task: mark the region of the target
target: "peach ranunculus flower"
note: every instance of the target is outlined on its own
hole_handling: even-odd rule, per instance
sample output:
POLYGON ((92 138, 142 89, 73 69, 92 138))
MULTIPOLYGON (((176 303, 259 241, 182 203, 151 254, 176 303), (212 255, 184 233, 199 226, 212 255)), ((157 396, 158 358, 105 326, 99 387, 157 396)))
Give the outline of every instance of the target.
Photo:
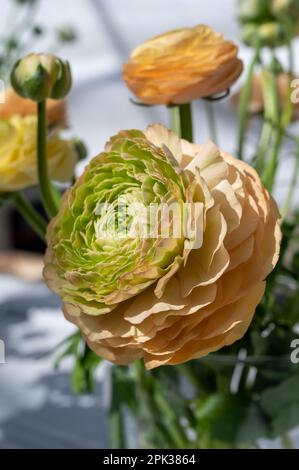
MULTIPOLYGON (((44 277, 49 287, 62 297, 64 316, 80 328, 90 348, 99 355, 117 364, 127 364, 142 357, 148 370, 168 363, 173 365, 204 356, 236 341, 244 335, 250 324, 256 308, 264 293, 266 277, 277 263, 281 236, 278 210, 275 202, 263 186, 255 170, 245 163, 221 151, 211 142, 202 147, 180 139, 162 125, 152 125, 145 131, 123 131, 111 139, 104 152, 91 161, 84 173, 64 196, 62 207, 50 224, 47 235, 48 245, 45 261, 44 277), (152 202, 188 202, 193 209, 197 203, 201 209, 200 213, 192 210, 188 223, 196 229, 193 236, 186 237, 152 239, 113 237, 113 230, 101 236, 101 228, 112 220, 111 215, 98 210, 98 203, 114 203, 119 196, 124 203, 141 202, 148 206, 152 202)), ((117 226, 120 232, 129 220, 125 219, 117 226)), ((139 217, 137 211, 133 211, 133 221, 139 217)))
MULTIPOLYGON (((31 100, 23 98, 17 94, 12 88, 7 88, 4 92, 5 102, 0 104, 0 118, 8 118, 15 115, 24 116, 35 115, 37 112, 37 104, 31 100)), ((48 126, 55 126, 64 127, 67 123, 67 119, 66 104, 65 100, 56 100, 49 99, 47 102, 47 118, 48 126)))
POLYGON ((171 31, 148 40, 133 50, 129 60, 123 67, 123 77, 129 88, 144 104, 182 104, 199 98, 211 96, 225 91, 237 80, 243 69, 242 61, 237 57, 238 47, 232 42, 224 39, 223 35, 215 32, 209 27, 205 25, 199 25, 192 28, 185 28, 171 31))
MULTIPOLYGON (((31 116, 23 117, 16 115, 8 119, 0 118, 0 193, 20 190, 37 184, 38 180, 37 175, 37 157, 36 153, 37 129, 37 116, 31 116)), ((54 131, 49 134, 47 143, 49 172, 52 179, 63 182, 70 181, 74 174, 74 170, 78 159, 74 144, 70 141, 62 139, 58 131, 54 131)))

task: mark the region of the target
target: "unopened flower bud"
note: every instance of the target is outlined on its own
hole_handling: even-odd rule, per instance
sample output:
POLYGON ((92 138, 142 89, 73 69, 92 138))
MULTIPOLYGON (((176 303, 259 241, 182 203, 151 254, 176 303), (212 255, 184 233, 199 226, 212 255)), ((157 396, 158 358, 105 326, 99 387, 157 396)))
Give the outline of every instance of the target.
POLYGON ((270 47, 273 47, 281 45, 287 40, 287 35, 283 25, 275 21, 271 21, 260 25, 258 33, 259 33, 259 37, 261 41, 261 44, 266 45, 270 47))
POLYGON ((40 54, 32 53, 19 60, 13 68, 11 75, 11 83, 16 92, 21 96, 32 100, 38 102, 42 101, 48 98, 56 99, 60 99, 66 96, 70 90, 72 84, 71 71, 68 62, 64 62, 56 56, 49 54, 40 54))
POLYGON ((79 161, 84 159, 87 157, 88 153, 87 147, 83 141, 79 139, 73 139, 72 142, 75 150, 77 154, 78 158, 79 161))
POLYGON ((299 0, 273 0, 272 3, 272 11, 274 15, 286 15, 299 12, 299 0))
POLYGON ((57 29, 57 36, 59 41, 63 43, 70 43, 76 41, 77 37, 77 33, 75 29, 68 25, 67 25, 57 29))
POLYGON ((242 23, 257 21, 261 21, 268 18, 269 14, 269 0, 239 0, 239 17, 242 23))
POLYGON ((262 46, 275 47, 284 44, 287 40, 287 32, 283 24, 281 24, 275 21, 271 21, 260 24, 254 23, 249 23, 245 25, 242 29, 242 39, 245 44, 250 46, 254 46, 258 42, 262 46))
POLYGON ((257 33, 258 29, 258 25, 254 23, 249 23, 245 25, 244 25, 242 29, 241 36, 242 40, 245 44, 249 46, 253 46, 258 40, 258 35, 257 33))

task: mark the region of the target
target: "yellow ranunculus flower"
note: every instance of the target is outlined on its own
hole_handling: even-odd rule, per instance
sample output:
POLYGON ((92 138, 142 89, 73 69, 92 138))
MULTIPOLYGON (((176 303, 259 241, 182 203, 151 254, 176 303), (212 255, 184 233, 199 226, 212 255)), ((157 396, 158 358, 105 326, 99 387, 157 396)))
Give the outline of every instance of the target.
MULTIPOLYGON (((36 116, 30 116, 24 117, 18 116, 14 116, 9 119, 0 118, 0 192, 9 192, 19 190, 37 184, 37 163, 36 146, 37 120, 36 116)), ((49 133, 48 144, 48 160, 50 176, 54 180, 65 182, 72 178, 77 160, 77 154, 71 141, 62 139, 57 131, 49 133)))
POLYGON ((123 67, 123 78, 132 92, 143 102, 149 104, 182 104, 198 98, 207 97, 224 91, 232 85, 241 74, 243 67, 242 61, 237 58, 238 47, 232 42, 224 39, 223 35, 215 32, 209 27, 205 25, 199 25, 192 28, 186 28, 171 31, 153 38, 134 49, 128 62, 123 67))

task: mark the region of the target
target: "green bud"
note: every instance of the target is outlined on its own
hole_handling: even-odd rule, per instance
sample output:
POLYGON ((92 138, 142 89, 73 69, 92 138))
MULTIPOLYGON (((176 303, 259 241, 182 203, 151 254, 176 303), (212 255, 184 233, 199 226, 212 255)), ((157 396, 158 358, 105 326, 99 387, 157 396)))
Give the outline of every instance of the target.
POLYGON ((48 98, 56 99, 60 99, 66 96, 71 89, 72 81, 70 66, 68 62, 64 62, 56 56, 49 54, 40 54, 32 53, 19 60, 14 66, 11 75, 11 84, 15 91, 21 96, 32 100, 38 102, 42 101, 48 98))
POLYGON ((269 7, 269 0, 239 0, 239 15, 240 21, 244 23, 258 21, 267 20, 270 14, 269 7))
POLYGON ((258 40, 258 25, 254 23, 249 23, 244 26, 243 27, 241 33, 241 38, 244 43, 249 46, 253 46, 258 40))
POLYGON ((283 44, 287 41, 288 36, 287 31, 284 25, 279 23, 275 21, 270 21, 261 24, 251 23, 246 24, 242 29, 242 40, 246 45, 250 46, 254 46, 258 41, 261 46, 276 47, 283 44))
POLYGON ((59 41, 63 43, 70 43, 76 41, 77 37, 77 32, 70 26, 64 26, 57 29, 57 36, 59 41))
POLYGON ((78 160, 82 160, 86 158, 88 154, 87 148, 85 144, 82 140, 78 139, 73 139, 72 143, 73 143, 75 150, 78 156, 78 160))
MULTIPOLYGON (((273 14, 278 16, 280 15, 299 14, 299 0, 273 0, 272 3, 272 10, 273 14)), ((294 18, 291 19, 294 20, 294 18)))
POLYGON ((259 37, 261 41, 261 44, 271 47, 275 47, 283 44, 287 39, 287 34, 283 25, 277 22, 273 21, 266 23, 262 24, 259 28, 259 37))

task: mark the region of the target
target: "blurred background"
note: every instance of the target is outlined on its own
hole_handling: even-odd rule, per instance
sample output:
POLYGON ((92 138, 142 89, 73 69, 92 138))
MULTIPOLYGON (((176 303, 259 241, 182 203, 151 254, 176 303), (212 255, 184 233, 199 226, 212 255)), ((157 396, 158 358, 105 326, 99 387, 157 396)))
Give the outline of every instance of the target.
MULTIPOLYGON (((59 300, 47 290, 41 279, 43 245, 10 205, 0 209, 0 339, 5 342, 5 364, 0 364, 0 448, 95 448, 107 446, 107 425, 105 415, 110 386, 107 371, 109 365, 105 363, 98 371, 98 385, 95 395, 76 397, 72 394, 68 374, 72 364, 65 363, 63 368, 56 372, 53 368, 53 356, 47 353, 67 335, 72 333, 73 327, 67 323, 61 314, 59 300), (25 258, 17 259, 10 254, 13 249, 27 253, 25 258), (16 271, 15 264, 20 268, 23 279, 11 274, 16 271)), ((57 44, 55 37, 58 28, 72 27, 77 36, 75 41, 59 44, 59 55, 71 62, 75 84, 68 100, 68 113, 72 136, 80 137, 87 144, 89 157, 99 153, 110 136, 125 128, 143 128, 153 122, 169 123, 165 108, 159 107, 148 108, 135 105, 129 101, 130 95, 121 78, 122 63, 127 59, 133 47, 148 38, 170 29, 205 23, 239 44, 239 30, 236 14, 236 0, 39 0, 32 27, 39 28, 45 33, 40 36, 36 35, 30 46, 30 50, 56 52, 57 44)), ((218 143, 224 150, 234 153, 236 146, 236 113, 229 98, 216 104, 218 131, 218 143)), ((206 121, 201 103, 196 102, 195 137, 198 142, 205 143, 209 137, 206 121)), ((279 174, 276 196, 279 202, 285 197, 291 171, 286 157, 279 174)), ((9 12, 13 4, 23 3, 15 0, 1 0, 0 31, 5 31, 8 21, 14 21, 15 16, 9 12)), ((250 50, 240 44, 240 56, 247 64, 250 50)), ((37 194, 32 190, 27 194, 38 205, 37 194)), ((261 447, 276 446, 275 442, 261 442, 261 447)), ((81 173, 86 161, 81 161, 76 172, 81 173)), ((256 137, 252 129, 250 138, 254 144, 256 137)), ((237 84, 236 89, 242 84, 242 77, 237 84)), ((297 39, 295 54, 299 44, 297 39)), ((282 50, 280 59, 284 61, 282 50)), ((298 436, 298 432, 294 431, 294 437, 298 436)))

